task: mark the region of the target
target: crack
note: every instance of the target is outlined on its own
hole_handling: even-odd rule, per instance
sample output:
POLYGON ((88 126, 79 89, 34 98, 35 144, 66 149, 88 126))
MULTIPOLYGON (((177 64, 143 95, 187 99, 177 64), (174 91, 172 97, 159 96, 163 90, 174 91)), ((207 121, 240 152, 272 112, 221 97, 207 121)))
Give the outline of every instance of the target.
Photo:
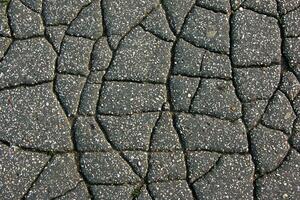
POLYGON ((66 195, 70 192, 72 192, 76 190, 79 185, 79 184, 83 182, 84 183, 83 179, 82 181, 79 181, 74 188, 73 188, 69 190, 68 190, 62 194, 53 198, 50 199, 53 200, 58 199, 66 195))
POLYGON ((41 175, 45 170, 50 163, 54 160, 54 156, 53 156, 49 159, 48 160, 43 167, 40 172, 35 178, 33 182, 32 182, 30 186, 24 194, 22 198, 20 199, 22 200, 26 200, 28 195, 29 195, 30 192, 36 182, 37 182, 41 175))
POLYGON ((191 183, 192 185, 197 182, 201 179, 205 178, 206 177, 216 169, 216 168, 220 163, 223 157, 223 155, 220 155, 216 162, 215 163, 215 164, 210 167, 210 169, 201 176, 196 179, 192 182, 191 183))
POLYGON ((167 76, 166 88, 167 92, 167 103, 169 104, 171 112, 173 109, 174 111, 174 106, 172 102, 171 88, 171 84, 169 83, 171 83, 172 75, 174 72, 174 67, 175 55, 175 51, 178 40, 177 36, 176 39, 173 43, 173 45, 170 51, 171 56, 170 57, 170 63, 169 70, 167 76))
POLYGON ((249 65, 245 66, 241 65, 234 65, 234 68, 240 69, 255 68, 265 68, 270 67, 277 66, 281 64, 280 62, 272 62, 268 64, 254 65, 249 65))
POLYGON ((80 92, 80 95, 78 104, 76 112, 77 117, 80 114, 79 111, 82 104, 82 103, 84 96, 83 92, 88 85, 89 84, 91 83, 88 82, 88 78, 92 72, 91 70, 92 66, 92 60, 93 60, 92 58, 94 49, 97 42, 96 40, 93 45, 92 50, 90 54, 89 62, 88 66, 89 70, 89 74, 87 76, 83 76, 85 77, 85 82, 80 92))
POLYGON ((45 84, 52 83, 53 83, 54 80, 44 80, 46 81, 41 81, 34 83, 24 83, 16 85, 7 86, 0 89, 0 92, 8 90, 11 90, 16 89, 21 87, 25 88, 29 87, 33 87, 45 84))
MULTIPOLYGON (((76 149, 75 157, 75 161, 77 169, 77 171, 79 174, 79 175, 86 186, 87 188, 88 194, 90 199, 93 199, 93 194, 91 188, 91 184, 90 186, 89 182, 82 171, 80 161, 80 152, 79 154, 77 150, 76 149)), ((76 144, 73 145, 76 147, 76 144)))
MULTIPOLYGON (((171 49, 171 58, 169 71, 167 77, 166 87, 167 91, 167 102, 169 103, 170 107, 170 111, 171 111, 175 110, 172 101, 171 88, 171 84, 172 75, 174 74, 175 62, 175 53, 177 44, 180 38, 179 36, 183 30, 183 27, 186 22, 188 18, 188 15, 191 13, 195 6, 195 1, 186 15, 184 21, 178 34, 177 36, 176 31, 177 30, 172 30, 171 26, 169 27, 172 31, 174 34, 176 38, 171 49)), ((160 2, 163 8, 163 0, 160 2)), ((167 17, 167 21, 170 23, 168 19, 168 17, 167 17)), ((165 10, 166 16, 167 14, 167 12, 165 10)), ((164 8, 162 9, 166 10, 164 8)))
POLYGON ((160 40, 167 42, 174 42, 174 40, 170 39, 164 38, 158 34, 150 30, 146 30, 148 29, 142 24, 138 25, 146 32, 147 32, 151 34, 160 40))
POLYGON ((181 134, 178 126, 176 121, 176 117, 174 113, 172 113, 172 118, 173 126, 178 136, 181 146, 182 149, 184 153, 184 157, 186 174, 186 178, 188 186, 192 194, 193 198, 193 199, 197 200, 198 198, 196 194, 196 192, 193 187, 191 181, 190 183, 189 174, 187 159, 187 153, 185 144, 184 139, 181 134))
POLYGON ((148 179, 150 171, 149 168, 150 170, 150 164, 151 158, 152 154, 151 156, 152 151, 150 152, 153 141, 153 136, 159 121, 160 121, 160 120, 162 116, 162 112, 160 112, 158 117, 151 131, 150 140, 149 139, 148 154, 148 163, 147 170, 146 174, 144 178, 144 182, 147 183, 147 190, 148 188, 149 181, 148 179))
MULTIPOLYGON (((75 131, 76 131, 75 128, 76 119, 78 118, 78 109, 80 105, 80 101, 82 97, 82 91, 80 93, 80 99, 77 108, 75 116, 71 116, 73 117, 69 118, 69 122, 71 127, 71 137, 73 145, 74 151, 76 152, 75 155, 74 153, 77 170, 80 176, 84 182, 87 188, 90 199, 92 199, 93 195, 92 194, 91 187, 88 183, 88 181, 84 175, 81 168, 80 161, 80 154, 77 147, 75 131)), ((70 23, 70 25, 68 25, 68 27, 62 40, 62 42, 64 41, 67 34, 66 33, 73 21, 77 18, 84 8, 85 8, 92 4, 95 1, 91 1, 91 2, 81 8, 77 15, 70 23)), ((57 56, 56 62, 56 66, 55 70, 56 72, 55 81, 56 83, 58 73, 59 74, 65 74, 63 73, 59 73, 58 70, 59 63, 58 62, 58 57, 57 56)), ((56 97, 62 108, 64 108, 63 104, 62 103, 59 99, 58 91, 56 91, 54 84, 53 86, 53 90, 55 93, 56 97)), ((59 51, 59 56, 61 53, 63 44, 62 46, 61 44, 59 51)), ((86 78, 85 82, 87 80, 87 76, 82 75, 80 74, 76 74, 78 76, 83 76, 86 78)), ((65 116, 67 114, 65 109, 63 109, 65 113, 65 116)), ((89 65, 91 65, 91 60, 90 58, 89 65)), ((71 75, 75 75, 73 74, 65 73, 66 74, 71 75)), ((91 57, 92 55, 92 51, 90 56, 91 57)), ((82 90, 85 88, 83 86, 82 90)), ((95 43, 92 45, 95 45, 96 41, 95 43)))
POLYGON ((285 156, 275 169, 272 170, 263 174, 258 174, 256 178, 256 180, 260 179, 266 176, 276 172, 278 170, 282 167, 282 166, 288 159, 291 154, 291 152, 293 148, 291 146, 285 156))
POLYGON ((251 8, 244 5, 242 5, 239 7, 245 9, 243 10, 248 10, 254 12, 258 14, 263 15, 267 17, 271 17, 275 19, 279 19, 279 15, 274 15, 270 13, 267 13, 252 9, 251 8))
MULTIPOLYGON (((291 12, 293 12, 299 9, 300 9, 300 4, 294 8, 290 10, 285 13, 282 13, 278 11, 280 15, 286 15, 290 13, 291 12)), ((276 0, 277 4, 277 5, 280 4, 279 0, 276 0)), ((276 6, 278 7, 280 6, 276 6)))
POLYGON ((71 137, 73 145, 74 150, 75 152, 74 154, 75 160, 77 171, 79 175, 84 182, 87 188, 90 199, 92 197, 92 193, 90 185, 89 186, 88 181, 84 175, 84 173, 82 171, 80 161, 80 154, 77 147, 75 131, 75 122, 76 124, 75 115, 74 118, 69 122, 72 124, 71 131, 71 137))
POLYGON ((65 32, 65 35, 72 37, 81 38, 89 40, 96 42, 98 39, 102 37, 103 36, 101 36, 97 38, 92 38, 87 36, 81 35, 80 36, 78 35, 69 33, 68 30, 70 29, 70 25, 65 32))
MULTIPOLYGON (((250 153, 246 152, 231 152, 221 151, 209 149, 196 149, 192 150, 185 150, 186 155, 187 154, 193 152, 205 152, 216 153, 224 155, 247 155, 250 153)), ((81 151, 81 150, 66 152, 54 152, 53 155, 57 154, 70 153, 76 153, 74 152, 83 153, 114 153, 117 151, 113 149, 111 150, 87 150, 81 151)), ((168 153, 180 153, 183 151, 181 150, 151 150, 151 153, 159 153, 163 152, 168 153)), ((121 151, 132 152, 140 152, 149 153, 149 150, 144 150, 128 149, 124 149, 121 151)))
MULTIPOLYGON (((116 48, 114 49, 110 43, 111 42, 108 42, 111 50, 113 54, 113 59, 114 57, 114 55, 117 50, 118 50, 121 43, 128 34, 137 27, 140 26, 143 21, 155 10, 156 10, 159 5, 159 4, 155 6, 148 12, 146 13, 145 14, 136 24, 129 28, 129 30, 124 33, 119 35, 120 34, 116 34, 108 35, 108 37, 111 36, 116 35, 121 36, 121 38, 118 43, 116 48)), ((103 9, 105 10, 104 7, 103 9)), ((110 66, 109 64, 109 66, 108 69, 110 66)), ((105 18, 104 19, 105 21, 105 18)))
POLYGON ((167 20, 169 28, 175 37, 176 37, 177 33, 176 35, 176 31, 174 27, 174 31, 171 25, 172 23, 171 24, 171 19, 169 18, 172 18, 168 15, 166 7, 164 3, 163 4, 164 0, 159 0, 160 2, 158 3, 162 6, 161 7, 163 10, 165 14, 165 16, 167 20))
POLYGON ((144 183, 140 182, 124 182, 122 183, 93 183, 93 186, 136 186, 144 183))
MULTIPOLYGON (((232 55, 233 40, 234 41, 232 30, 233 32, 233 27, 232 27, 234 22, 233 19, 234 14, 232 13, 230 13, 229 20, 229 34, 230 44, 229 49, 230 55, 229 57, 232 69, 231 70, 231 75, 233 79, 232 83, 233 85, 236 96, 238 99, 241 105, 241 111, 242 117, 241 117, 244 128, 245 127, 248 145, 248 153, 250 154, 252 163, 253 163, 254 168, 254 172, 256 172, 257 170, 256 162, 255 162, 254 158, 254 154, 252 151, 253 148, 252 147, 250 131, 246 129, 245 116, 245 108, 244 103, 242 100, 238 91, 238 86, 235 80, 234 81, 235 74, 235 70, 233 69, 235 66, 231 55, 232 55)), ((257 188, 255 178, 256 174, 254 173, 253 176, 253 186, 252 193, 254 200, 258 199, 257 198, 257 188)))
POLYGON ((104 136, 105 139, 109 144, 112 148, 112 152, 117 152, 121 158, 125 161, 134 174, 135 174, 139 177, 140 177, 136 172, 129 161, 125 158, 125 156, 122 152, 118 151, 118 149, 110 139, 108 132, 102 124, 101 120, 100 120, 96 117, 95 116, 95 120, 97 123, 104 136))
MULTIPOLYGON (((237 120, 241 119, 241 117, 237 118, 229 118, 231 119, 225 118, 220 118, 213 115, 205 114, 206 113, 195 112, 179 111, 175 111, 171 110, 170 113, 176 114, 180 114, 193 115, 193 116, 197 115, 206 116, 215 119, 224 121, 233 122, 237 121, 237 120)), ((97 115, 104 116, 115 116, 119 117, 128 116, 144 114, 149 113, 157 113, 162 111, 160 110, 155 110, 151 111, 147 110, 147 111, 134 112, 121 114, 109 113, 104 113, 98 112, 97 115)), ((93 114, 92 116, 94 116, 93 114)))
POLYGON ((229 53, 224 51, 217 51, 213 49, 202 46, 196 44, 192 41, 188 41, 188 40, 180 36, 179 37, 180 39, 194 46, 194 47, 202 49, 208 51, 212 53, 217 53, 217 54, 229 56, 229 53))
POLYGON ((138 115, 150 113, 155 113, 153 114, 161 112, 159 111, 161 110, 156 110, 154 111, 147 111, 143 112, 145 111, 138 112, 134 112, 122 114, 118 114, 104 113, 98 112, 97 115, 103 116, 107 116, 120 117, 127 116, 138 115))
POLYGON ((10 39, 11 39, 10 43, 8 47, 3 54, 2 58, 0 58, 0 65, 2 63, 8 53, 11 49, 12 47, 12 43, 13 45, 14 41, 11 37, 10 39))
MULTIPOLYGON (((202 82, 202 77, 201 79, 200 77, 199 82, 194 94, 191 99, 188 111, 189 111, 190 114, 192 111, 192 107, 196 98, 197 95, 200 90, 200 89, 202 82)), ((203 63, 206 53, 206 51, 204 51, 204 52, 201 59, 200 68, 200 72, 203 71, 203 63)))
POLYGON ((11 25, 11 19, 8 13, 9 13, 9 9, 11 5, 11 1, 9 0, 6 6, 6 13, 7 23, 9 30, 9 36, 13 37, 11 36, 13 36, 11 25))
POLYGON ((0 138, 0 142, 9 147, 10 147, 14 146, 23 151, 25 151, 30 152, 43 154, 51 156, 59 154, 71 153, 75 153, 75 151, 73 150, 62 151, 52 150, 44 150, 36 148, 24 146, 18 144, 14 144, 11 142, 1 139, 0 138))
POLYGON ((176 73, 172 76, 174 77, 175 76, 179 76, 189 78, 195 78, 210 79, 214 79, 226 81, 230 81, 234 78, 226 77, 216 77, 204 75, 194 75, 183 73, 179 72, 181 73, 176 73))
POLYGON ((217 10, 211 7, 211 8, 204 5, 199 4, 196 0, 196 6, 200 8, 208 10, 214 12, 216 14, 222 14, 227 15, 228 13, 228 12, 220 10, 217 10))
POLYGON ((20 0, 20 3, 25 6, 25 7, 29 9, 33 12, 39 14, 40 15, 42 14, 34 10, 27 5, 22 1, 20 0))
POLYGON ((146 190, 151 198, 153 200, 155 200, 155 198, 151 191, 149 187, 149 184, 144 185, 146 186, 146 190))
POLYGON ((166 83, 164 82, 159 82, 148 80, 144 80, 142 81, 138 80, 122 79, 112 79, 104 78, 103 83, 104 81, 107 82, 114 82, 125 83, 123 82, 128 83, 132 83, 147 84, 160 85, 164 85, 165 87, 166 83))

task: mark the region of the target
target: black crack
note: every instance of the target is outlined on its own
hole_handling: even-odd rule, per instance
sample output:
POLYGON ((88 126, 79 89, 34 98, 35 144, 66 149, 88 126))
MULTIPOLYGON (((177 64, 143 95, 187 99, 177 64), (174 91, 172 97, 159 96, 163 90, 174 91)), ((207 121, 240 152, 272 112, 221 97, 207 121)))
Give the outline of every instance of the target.
POLYGON ((299 195, 300 111, 300 92, 299 22, 300 0, 90 0, 0 0, 0 199, 125 199, 133 200, 210 199, 297 199, 299 195))

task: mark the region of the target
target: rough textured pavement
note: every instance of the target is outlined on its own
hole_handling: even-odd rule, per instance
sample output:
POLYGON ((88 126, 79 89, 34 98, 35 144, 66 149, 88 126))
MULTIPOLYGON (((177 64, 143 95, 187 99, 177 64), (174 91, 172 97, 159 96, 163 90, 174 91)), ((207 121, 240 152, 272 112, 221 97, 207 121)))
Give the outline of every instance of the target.
POLYGON ((75 200, 99 199, 104 200, 189 200, 193 199, 210 200, 226 199, 247 200, 300 200, 300 4, 300 0, 115 0, 0 0, 0 200, 40 200, 44 199, 75 200))

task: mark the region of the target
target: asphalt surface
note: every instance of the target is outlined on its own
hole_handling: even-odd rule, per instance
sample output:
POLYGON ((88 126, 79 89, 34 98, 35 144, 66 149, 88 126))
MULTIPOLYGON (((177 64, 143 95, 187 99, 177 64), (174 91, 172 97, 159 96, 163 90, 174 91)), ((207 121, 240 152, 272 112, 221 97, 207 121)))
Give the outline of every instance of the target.
POLYGON ((300 0, 88 0, 0 0, 0 200, 41 200, 45 199, 76 200, 98 199, 103 200, 193 200, 221 200, 225 199, 248 200, 300 200, 300 0))

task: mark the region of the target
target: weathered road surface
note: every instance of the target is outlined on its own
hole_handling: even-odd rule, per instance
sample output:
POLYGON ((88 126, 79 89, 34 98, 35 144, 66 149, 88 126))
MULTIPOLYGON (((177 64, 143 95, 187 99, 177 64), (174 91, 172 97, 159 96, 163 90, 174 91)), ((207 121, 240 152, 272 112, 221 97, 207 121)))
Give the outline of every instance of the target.
POLYGON ((34 200, 52 199, 67 200, 105 199, 112 200, 182 200, 201 199, 274 200, 279 199, 300 200, 300 0, 89 0, 0 0, 0 200, 34 200))

